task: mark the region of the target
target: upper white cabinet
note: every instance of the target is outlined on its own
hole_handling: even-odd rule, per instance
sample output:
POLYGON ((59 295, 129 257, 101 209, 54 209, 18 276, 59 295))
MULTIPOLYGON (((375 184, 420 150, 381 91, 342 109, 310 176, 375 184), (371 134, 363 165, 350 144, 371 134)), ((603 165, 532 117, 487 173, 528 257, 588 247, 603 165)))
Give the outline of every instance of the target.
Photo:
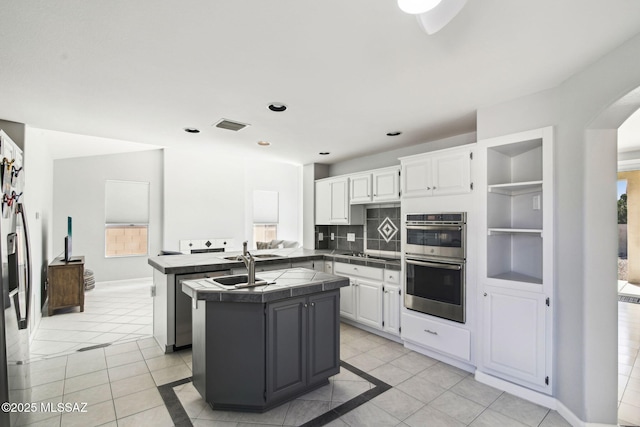
POLYGON ((385 168, 365 172, 360 174, 350 175, 351 191, 351 195, 350 204, 359 204, 383 202, 391 202, 400 200, 400 166, 385 168))
POLYGON ((552 379, 553 307, 551 299, 553 292, 553 129, 549 127, 486 140, 478 142, 477 161, 482 171, 478 178, 478 213, 480 221, 478 279, 482 294, 482 302, 479 307, 482 313, 480 371, 543 393, 552 393, 552 379))
POLYGON ((372 171, 372 181, 373 191, 372 202, 400 201, 400 167, 393 167, 372 171))
POLYGON ((352 175, 350 179, 351 191, 351 195, 350 204, 367 203, 371 202, 372 198, 372 177, 371 173, 363 173, 365 174, 352 175))
POLYGON ((349 184, 350 180, 347 176, 320 180, 315 182, 315 208, 316 214, 315 223, 319 225, 344 224, 364 224, 364 210, 362 206, 350 206, 350 192, 349 184))
POLYGON ((402 168, 402 197, 435 196, 466 193, 471 192, 471 169, 472 151, 470 147, 466 147, 443 150, 436 152, 401 158, 402 168))

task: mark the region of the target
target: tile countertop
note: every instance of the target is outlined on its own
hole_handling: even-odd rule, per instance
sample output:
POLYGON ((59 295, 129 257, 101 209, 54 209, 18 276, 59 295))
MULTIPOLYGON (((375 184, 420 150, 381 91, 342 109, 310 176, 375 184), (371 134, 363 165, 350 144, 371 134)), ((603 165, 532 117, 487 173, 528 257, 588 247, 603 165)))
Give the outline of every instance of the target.
MULTIPOLYGON (((158 256, 147 259, 150 266, 164 274, 185 274, 211 272, 245 267, 242 261, 225 259, 229 257, 235 257, 242 252, 212 252, 208 253, 158 256)), ((313 250, 301 248, 291 248, 287 249, 257 250, 249 250, 252 255, 269 254, 277 255, 279 258, 263 259, 256 259, 256 265, 278 264, 284 262, 301 262, 313 260, 332 260, 352 264, 397 270, 401 270, 401 261, 397 259, 382 259, 353 256, 343 251, 331 250, 313 250)))
POLYGON ((210 279, 190 280, 182 281, 182 291, 193 299, 208 301, 254 303, 263 303, 337 289, 349 285, 349 279, 304 268, 294 268, 283 270, 276 270, 257 273, 257 280, 265 280, 269 283, 266 285, 240 289, 224 289, 214 283, 210 279))

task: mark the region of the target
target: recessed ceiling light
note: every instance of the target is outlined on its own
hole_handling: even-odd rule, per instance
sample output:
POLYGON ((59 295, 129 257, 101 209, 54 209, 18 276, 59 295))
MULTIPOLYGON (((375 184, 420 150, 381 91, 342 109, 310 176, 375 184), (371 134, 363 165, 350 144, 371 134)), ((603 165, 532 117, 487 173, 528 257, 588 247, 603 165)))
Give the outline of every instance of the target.
POLYGON ((269 103, 268 107, 271 111, 278 112, 282 112, 286 110, 287 108, 287 106, 283 103, 279 103, 275 102, 270 104, 269 103))
POLYGON ((184 131, 188 133, 200 133, 200 130, 196 128, 190 127, 186 127, 188 128, 184 128, 184 131))
POLYGON ((318 154, 323 155, 328 155, 331 153, 329 152, 321 152, 318 154))
POLYGON ((394 132, 389 132, 385 135, 390 136, 398 136, 402 134, 402 132, 398 131, 392 131, 394 132))
POLYGON ((271 144, 270 142, 266 141, 258 141, 257 144, 261 146, 270 146, 271 144))

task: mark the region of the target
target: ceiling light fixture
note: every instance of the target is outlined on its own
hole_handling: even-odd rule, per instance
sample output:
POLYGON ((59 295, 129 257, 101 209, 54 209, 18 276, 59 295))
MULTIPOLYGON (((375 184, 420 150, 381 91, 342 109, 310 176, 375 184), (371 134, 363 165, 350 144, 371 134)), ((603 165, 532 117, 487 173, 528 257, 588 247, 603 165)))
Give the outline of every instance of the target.
POLYGON ((200 133, 200 130, 196 128, 190 127, 186 127, 188 128, 184 128, 184 131, 188 133, 200 133))
POLYGON ((433 9, 441 3, 441 0, 397 0, 398 6, 403 12, 410 14, 421 14, 429 11, 433 9))
POLYGON ((270 104, 269 103, 268 107, 271 111, 278 112, 282 112, 286 110, 287 108, 287 106, 283 103, 279 103, 275 102, 270 104))
POLYGON ((257 144, 261 146, 270 146, 271 144, 270 142, 266 141, 258 141, 257 144))
POLYGON ((444 1, 438 0, 397 0, 399 8, 407 13, 415 15, 421 28, 429 35, 436 33, 446 25, 459 13, 466 3, 467 0, 448 0, 444 1))
POLYGON ((402 132, 398 131, 392 131, 394 132, 389 132, 385 134, 388 136, 398 136, 402 134, 402 132))

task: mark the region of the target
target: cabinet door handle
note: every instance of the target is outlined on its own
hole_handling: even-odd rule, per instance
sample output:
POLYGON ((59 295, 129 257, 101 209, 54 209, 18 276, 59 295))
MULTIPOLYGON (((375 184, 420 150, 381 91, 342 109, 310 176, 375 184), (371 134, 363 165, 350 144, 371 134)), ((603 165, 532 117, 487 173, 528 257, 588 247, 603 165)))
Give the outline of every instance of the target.
POLYGON ((431 187, 427 187, 427 190, 431 190, 431 187))
POLYGON ((483 295, 486 297, 487 295, 486 291, 483 295))
POLYGON ((304 303, 304 307, 307 308, 308 306, 308 304, 306 303, 304 303))
POLYGON ((313 308, 315 306, 315 302, 312 302, 311 305, 313 308))
POLYGON ((437 332, 426 329, 424 331, 433 335, 438 335, 438 333, 437 332))
POLYGON ((433 188, 435 191, 436 187, 436 186, 434 186, 433 188))

